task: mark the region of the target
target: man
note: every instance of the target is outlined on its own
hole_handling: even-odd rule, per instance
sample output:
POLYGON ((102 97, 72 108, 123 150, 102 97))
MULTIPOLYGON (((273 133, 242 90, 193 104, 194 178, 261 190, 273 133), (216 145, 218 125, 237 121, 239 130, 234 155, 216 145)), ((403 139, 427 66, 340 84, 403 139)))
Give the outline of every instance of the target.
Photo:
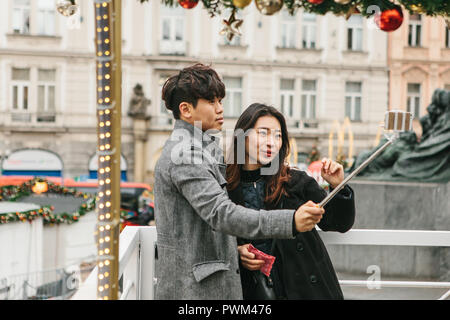
POLYGON ((297 232, 310 231, 320 220, 324 211, 310 203, 304 205, 296 211, 292 210, 257 211, 235 205, 229 198, 226 189, 225 168, 222 151, 208 132, 221 130, 223 122, 223 109, 221 100, 225 95, 225 87, 216 72, 208 66, 197 64, 183 70, 165 82, 162 92, 162 97, 167 108, 171 110, 176 121, 173 133, 165 145, 155 168, 155 214, 157 231, 156 288, 156 299, 243 299, 239 273, 236 235, 250 239, 275 238, 292 239, 297 232))

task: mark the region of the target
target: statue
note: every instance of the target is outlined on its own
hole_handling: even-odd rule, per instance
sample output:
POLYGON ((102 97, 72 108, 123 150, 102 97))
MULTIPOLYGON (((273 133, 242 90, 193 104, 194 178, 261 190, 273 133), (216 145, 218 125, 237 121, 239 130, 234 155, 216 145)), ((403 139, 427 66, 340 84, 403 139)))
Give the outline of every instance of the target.
MULTIPOLYGON (((422 135, 419 139, 413 131, 401 133, 399 138, 394 144, 390 146, 378 157, 365 168, 358 176, 375 180, 386 180, 432 182, 446 182, 450 181, 450 90, 436 89, 432 98, 432 102, 427 108, 428 114, 419 119, 422 127, 422 135)), ((358 166, 382 145, 387 141, 384 138, 377 147, 370 151, 362 152, 357 158, 354 164, 349 171, 353 171, 358 166)))
POLYGON ((130 101, 128 115, 133 118, 138 119, 146 119, 147 117, 146 112, 147 108, 151 103, 151 101, 145 97, 142 86, 140 84, 136 84, 136 85, 133 90, 134 94, 130 101))
POLYGON ((313 145, 311 150, 309 154, 307 159, 308 163, 309 164, 315 161, 321 160, 320 159, 320 154, 318 150, 316 145, 313 145))

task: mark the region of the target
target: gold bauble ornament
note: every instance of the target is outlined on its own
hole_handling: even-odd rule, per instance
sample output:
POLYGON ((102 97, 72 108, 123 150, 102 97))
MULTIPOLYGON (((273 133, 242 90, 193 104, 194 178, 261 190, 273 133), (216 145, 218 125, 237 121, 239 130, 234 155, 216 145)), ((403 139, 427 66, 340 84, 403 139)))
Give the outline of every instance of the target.
POLYGON ((79 6, 80 5, 76 4, 75 0, 57 0, 56 4, 56 8, 58 12, 64 16, 68 17, 74 15, 78 10, 79 6))
POLYGON ((283 0, 255 0, 255 3, 257 8, 262 14, 267 15, 272 15, 277 12, 280 11, 283 5, 283 0))
POLYGON ((410 6, 411 9, 414 13, 419 14, 424 14, 425 12, 421 4, 415 5, 414 4, 410 6))
POLYGON ((334 0, 334 2, 335 2, 342 5, 348 4, 351 0, 334 0))
POLYGON ((246 7, 250 4, 252 0, 233 0, 233 5, 238 8, 242 9, 246 7))
POLYGON ((48 190, 48 186, 47 182, 43 181, 36 181, 35 185, 32 187, 32 191, 37 194, 46 193, 48 190))

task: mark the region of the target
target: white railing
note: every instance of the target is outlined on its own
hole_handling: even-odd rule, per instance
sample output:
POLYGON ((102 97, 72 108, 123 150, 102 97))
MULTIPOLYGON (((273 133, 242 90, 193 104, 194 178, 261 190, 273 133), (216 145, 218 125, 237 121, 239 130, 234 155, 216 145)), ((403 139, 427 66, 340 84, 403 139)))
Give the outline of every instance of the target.
POLYGON ((123 288, 120 300, 149 300, 154 299, 155 275, 155 261, 156 227, 133 227, 127 226, 122 232, 120 238, 119 253, 119 278, 122 276, 123 288))
MULTIPOLYGON (((125 300, 143 300, 154 299, 155 273, 155 257, 156 227, 133 227, 127 226, 120 235, 119 256, 119 277, 122 277, 123 288, 120 299, 125 300)), ((319 233, 325 244, 350 245, 375 245, 398 246, 417 246, 450 247, 450 231, 393 230, 375 230, 355 229, 343 234, 334 232, 324 232, 319 229, 319 233)), ((360 286, 426 288, 436 288, 449 289, 439 300, 450 298, 450 282, 390 281, 381 281, 339 280, 340 284, 344 286, 360 286)), ((73 299, 96 299, 97 268, 95 268, 73 299)))
MULTIPOLYGON (((156 227, 140 227, 128 226, 120 233, 119 252, 119 279, 121 279, 123 284, 120 296, 120 300, 150 300, 154 299, 155 271, 155 259, 156 227)), ((75 300, 93 300, 97 298, 96 294, 97 290, 97 273, 98 271, 97 266, 82 285, 72 299, 75 300)))
MULTIPOLYGON (((325 244, 340 245, 369 245, 392 246, 418 246, 441 247, 450 247, 450 231, 435 231, 413 230, 383 230, 355 229, 343 234, 331 232, 325 232, 318 230, 321 237, 325 244)), ((449 289, 446 293, 441 296, 439 300, 447 299, 450 295, 450 282, 391 281, 353 280, 339 280, 339 283, 343 286, 399 287, 418 288, 438 288, 449 289)))
POLYGON ((24 125, 25 124, 32 124, 33 126, 44 127, 49 126, 54 127, 60 125, 61 119, 61 115, 55 112, 33 112, 26 110, 16 110, 4 113, 6 123, 11 122, 14 124, 24 125))

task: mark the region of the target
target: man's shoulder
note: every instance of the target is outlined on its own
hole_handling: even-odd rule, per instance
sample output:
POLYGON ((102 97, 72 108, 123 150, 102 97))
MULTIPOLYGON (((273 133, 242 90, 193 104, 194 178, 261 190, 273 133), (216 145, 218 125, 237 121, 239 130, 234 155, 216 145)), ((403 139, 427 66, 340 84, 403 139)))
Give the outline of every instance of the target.
POLYGON ((161 152, 160 158, 158 160, 155 170, 168 170, 172 167, 182 165, 195 165, 212 166, 215 162, 214 158, 209 154, 201 144, 197 143, 193 140, 184 139, 177 141, 169 138, 166 142, 161 152))

